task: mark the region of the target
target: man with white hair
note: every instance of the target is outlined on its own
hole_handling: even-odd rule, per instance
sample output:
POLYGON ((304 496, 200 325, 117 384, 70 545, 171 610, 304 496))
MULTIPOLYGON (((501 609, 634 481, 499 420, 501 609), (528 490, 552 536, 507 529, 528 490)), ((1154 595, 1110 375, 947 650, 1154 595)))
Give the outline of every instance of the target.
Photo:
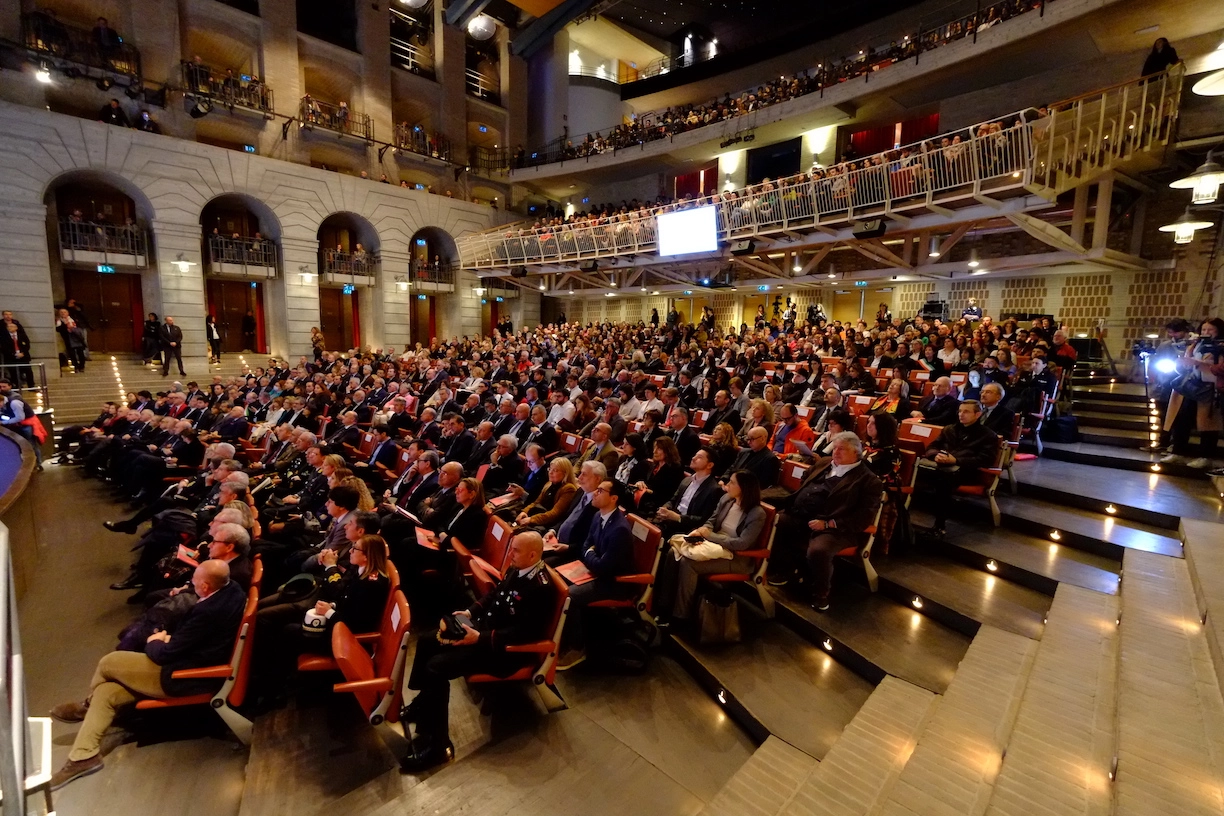
POLYGON ((924 423, 939 425, 943 426, 956 421, 959 402, 949 377, 940 377, 933 383, 932 394, 920 401, 916 409, 911 412, 911 418, 924 423))
POLYGON ((862 462, 862 443, 854 432, 847 431, 833 435, 831 460, 811 469, 796 492, 778 502, 779 516, 770 568, 770 585, 785 585, 805 561, 812 577, 810 602, 815 610, 828 611, 834 558, 840 550, 864 545, 867 539, 866 528, 873 523, 881 501, 883 487, 881 481, 862 462))

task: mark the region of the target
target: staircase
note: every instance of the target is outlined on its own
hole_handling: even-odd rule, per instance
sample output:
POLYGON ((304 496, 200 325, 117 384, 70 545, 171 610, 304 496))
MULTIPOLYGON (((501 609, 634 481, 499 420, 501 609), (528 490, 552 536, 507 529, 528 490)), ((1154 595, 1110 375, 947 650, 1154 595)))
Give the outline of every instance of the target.
POLYGON ((187 369, 188 377, 180 377, 175 370, 163 379, 160 365, 143 366, 139 357, 125 354, 112 355, 96 351, 86 366, 84 373, 74 374, 65 370, 60 377, 51 377, 48 381, 48 406, 53 410, 56 429, 69 425, 90 422, 98 416, 104 403, 108 401, 124 402, 126 393, 147 390, 154 394, 167 390, 175 380, 185 385, 190 380, 197 381, 202 389, 207 390, 214 376, 230 377, 240 375, 244 361, 240 355, 226 355, 221 365, 210 365, 208 371, 187 369))

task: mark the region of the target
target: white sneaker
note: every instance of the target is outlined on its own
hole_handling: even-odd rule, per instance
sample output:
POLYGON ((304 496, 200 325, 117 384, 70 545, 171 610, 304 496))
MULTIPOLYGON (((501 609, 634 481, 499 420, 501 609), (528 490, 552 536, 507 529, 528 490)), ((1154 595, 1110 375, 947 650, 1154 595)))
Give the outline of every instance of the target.
POLYGON ((1212 463, 1209 459, 1203 457, 1199 457, 1191 460, 1187 463, 1189 467, 1197 469, 1205 469, 1211 467, 1212 463))
POLYGON ((1170 453, 1160 458, 1160 463, 1165 464, 1182 464, 1186 462, 1185 457, 1175 454, 1170 453))

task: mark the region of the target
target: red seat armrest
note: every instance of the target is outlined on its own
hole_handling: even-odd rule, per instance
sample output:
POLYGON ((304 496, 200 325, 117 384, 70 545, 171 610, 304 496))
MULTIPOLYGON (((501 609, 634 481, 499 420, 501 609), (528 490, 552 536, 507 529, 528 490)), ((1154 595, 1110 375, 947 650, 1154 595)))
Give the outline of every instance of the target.
POLYGON ((370 691, 381 692, 390 690, 392 684, 390 678, 375 678, 367 680, 353 681, 338 683, 333 686, 334 691, 339 692, 351 692, 370 691))
POLYGON ((546 654, 556 649, 554 641, 549 640, 529 643, 509 645, 504 649, 508 653, 535 653, 546 654))
POLYGON ((752 550, 744 550, 735 552, 735 555, 741 556, 753 559, 759 559, 767 557, 770 552, 766 549, 756 549, 752 550))
POLYGON ((183 669, 172 672, 172 679, 211 679, 215 678, 224 679, 229 676, 231 669, 229 664, 189 669, 183 669))
POLYGON ((870 525, 864 529, 864 533, 868 535, 873 535, 876 533, 877 529, 875 525, 870 525))
POLYGON ((636 574, 634 575, 617 576, 616 581, 620 583, 646 585, 652 583, 655 578, 649 574, 636 574))
POLYGON ((378 632, 357 634, 354 636, 357 641, 361 643, 370 643, 377 642, 381 634, 378 632))
POLYGON ((1002 474, 1003 470, 1000 468, 989 467, 991 468, 979 468, 980 472, 984 474, 997 476, 1002 474))

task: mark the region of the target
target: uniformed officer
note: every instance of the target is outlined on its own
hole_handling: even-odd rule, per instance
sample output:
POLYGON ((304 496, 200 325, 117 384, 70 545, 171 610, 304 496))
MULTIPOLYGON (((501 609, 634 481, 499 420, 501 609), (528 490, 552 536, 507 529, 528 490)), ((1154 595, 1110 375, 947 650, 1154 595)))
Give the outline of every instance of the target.
POLYGON ((506 653, 506 646, 543 639, 555 604, 554 587, 542 560, 543 540, 537 532, 522 532, 512 538, 509 548, 509 564, 506 577, 490 592, 469 609, 455 612, 454 617, 462 636, 444 620, 435 636, 419 638, 408 687, 420 692, 401 713, 402 721, 417 723, 416 735, 408 754, 400 761, 404 771, 415 772, 449 761, 454 753, 448 732, 448 711, 451 679, 477 673, 506 677, 534 659, 535 655, 506 653))

